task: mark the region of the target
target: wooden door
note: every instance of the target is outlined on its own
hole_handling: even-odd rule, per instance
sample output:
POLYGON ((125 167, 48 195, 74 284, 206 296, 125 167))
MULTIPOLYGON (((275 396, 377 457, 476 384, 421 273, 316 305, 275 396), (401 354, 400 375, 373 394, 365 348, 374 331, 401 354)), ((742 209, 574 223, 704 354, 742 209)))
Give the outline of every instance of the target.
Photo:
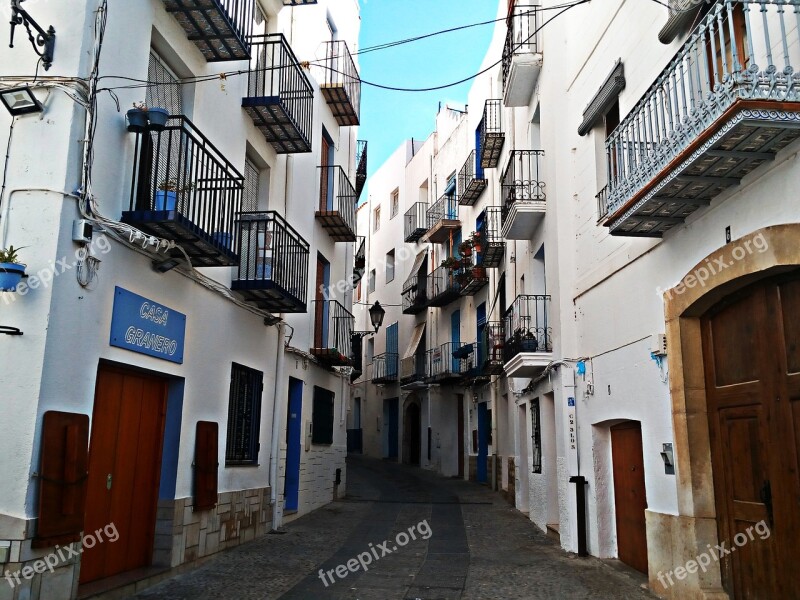
POLYGON ((106 541, 84 549, 79 580, 84 583, 149 565, 152 558, 161 464, 166 403, 166 381, 131 372, 101 367, 98 372, 90 446, 88 486, 85 523, 85 532, 89 533, 113 524, 120 536, 116 542, 106 541))
POLYGON ((626 422, 621 424, 611 427, 611 435, 615 504, 618 556, 621 561, 644 573, 648 572, 645 512, 647 505, 646 499, 641 427, 640 422, 626 422))
POLYGON ((324 348, 326 341, 326 316, 328 308, 325 296, 327 274, 327 263, 323 260, 321 256, 318 256, 317 262, 315 296, 315 314, 314 337, 314 348, 324 348))
POLYGON ((800 550, 800 478, 798 474, 800 419, 800 324, 797 317, 800 306, 800 279, 773 280, 752 286, 725 299, 707 313, 702 320, 704 362, 714 483, 720 542, 735 550, 721 559, 723 583, 731 598, 744 599, 790 597, 797 584, 796 568, 790 563, 800 550))
POLYGON ((320 211, 325 212, 331 209, 329 205, 331 178, 330 150, 331 146, 327 138, 323 134, 321 142, 320 195, 320 211))

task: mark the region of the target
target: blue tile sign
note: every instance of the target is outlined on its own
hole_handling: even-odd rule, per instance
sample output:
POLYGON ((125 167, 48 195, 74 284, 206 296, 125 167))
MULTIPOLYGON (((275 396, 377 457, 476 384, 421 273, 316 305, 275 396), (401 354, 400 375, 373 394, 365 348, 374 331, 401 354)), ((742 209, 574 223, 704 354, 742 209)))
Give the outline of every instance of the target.
POLYGON ((165 306, 116 286, 115 291, 111 326, 110 345, 181 364, 183 360, 186 322, 186 316, 165 306))

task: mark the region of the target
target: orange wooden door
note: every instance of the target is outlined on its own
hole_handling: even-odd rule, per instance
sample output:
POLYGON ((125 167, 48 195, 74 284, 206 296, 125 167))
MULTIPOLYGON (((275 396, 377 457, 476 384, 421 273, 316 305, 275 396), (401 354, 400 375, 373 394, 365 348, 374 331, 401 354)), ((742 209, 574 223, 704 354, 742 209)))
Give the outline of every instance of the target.
POLYGON ((148 565, 152 560, 166 405, 166 381, 125 371, 101 367, 98 372, 90 447, 88 487, 85 524, 86 535, 113 523, 119 535, 117 542, 105 541, 85 550, 82 557, 80 581, 85 583, 148 565))
POLYGON ((645 484, 641 426, 640 422, 626 422, 621 424, 611 427, 611 436, 618 554, 621 561, 646 574, 648 569, 645 510, 647 506, 645 484))
POLYGON ((736 550, 723 557, 721 565, 724 586, 732 598, 747 599, 789 597, 799 581, 791 562, 800 550, 800 480, 798 473, 800 418, 800 324, 797 317, 800 306, 800 279, 759 283, 724 300, 707 313, 702 322, 710 439, 720 542, 736 550))
POLYGON ((315 297, 314 348, 323 348, 325 343, 324 336, 325 327, 324 323, 326 312, 324 287, 325 289, 325 281, 326 263, 318 256, 317 263, 315 297))
POLYGON ((331 179, 330 151, 331 147, 329 142, 324 135, 321 141, 321 162, 320 175, 321 179, 320 184, 320 211, 325 212, 330 209, 329 202, 330 193, 329 186, 332 184, 331 179))

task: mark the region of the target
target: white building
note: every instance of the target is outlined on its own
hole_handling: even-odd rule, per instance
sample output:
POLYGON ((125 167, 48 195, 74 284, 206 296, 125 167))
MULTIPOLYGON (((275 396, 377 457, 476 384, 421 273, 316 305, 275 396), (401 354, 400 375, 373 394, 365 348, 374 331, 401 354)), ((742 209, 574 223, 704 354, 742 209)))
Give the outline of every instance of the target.
POLYGON ((23 5, 39 25, 55 27, 57 38, 51 68, 38 58, 19 29, 14 49, 5 52, 0 86, 25 114, 2 116, 3 144, 9 148, 0 203, 0 248, 17 247, 28 276, 11 292, 0 293, 3 331, 25 335, 0 335, 0 391, 6 416, 0 424, 0 564, 8 582, 0 586, 0 598, 73 598, 79 592, 109 588, 108 577, 144 567, 176 567, 253 538, 344 494, 352 293, 335 283, 352 276, 355 235, 355 205, 367 155, 356 156, 360 89, 350 52, 357 42, 359 19, 357 1, 215 0, 208 2, 71 0, 23 5), (170 117, 160 126, 158 111, 125 113, 136 102, 166 109, 170 117), (64 547, 79 540, 83 530, 86 547, 78 559, 64 554, 64 547), (37 100, 26 102, 26 86, 37 100))

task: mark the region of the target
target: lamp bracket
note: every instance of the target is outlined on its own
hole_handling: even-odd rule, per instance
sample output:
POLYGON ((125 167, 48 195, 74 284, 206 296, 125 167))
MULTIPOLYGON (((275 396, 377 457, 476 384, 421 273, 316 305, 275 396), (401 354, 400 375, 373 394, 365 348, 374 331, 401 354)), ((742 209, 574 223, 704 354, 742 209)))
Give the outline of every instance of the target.
POLYGON ((14 43, 15 29, 19 24, 25 27, 32 46, 37 55, 41 58, 43 67, 47 71, 52 65, 54 54, 55 40, 56 36, 54 27, 52 25, 45 31, 30 15, 21 5, 25 0, 11 0, 11 4, 12 14, 10 23, 11 27, 9 48, 14 48, 14 43), (34 31, 31 29, 35 30, 36 35, 34 38, 34 31))
POLYGON ((19 329, 15 327, 7 326, 0 325, 0 334, 15 336, 22 336, 23 332, 19 329))

